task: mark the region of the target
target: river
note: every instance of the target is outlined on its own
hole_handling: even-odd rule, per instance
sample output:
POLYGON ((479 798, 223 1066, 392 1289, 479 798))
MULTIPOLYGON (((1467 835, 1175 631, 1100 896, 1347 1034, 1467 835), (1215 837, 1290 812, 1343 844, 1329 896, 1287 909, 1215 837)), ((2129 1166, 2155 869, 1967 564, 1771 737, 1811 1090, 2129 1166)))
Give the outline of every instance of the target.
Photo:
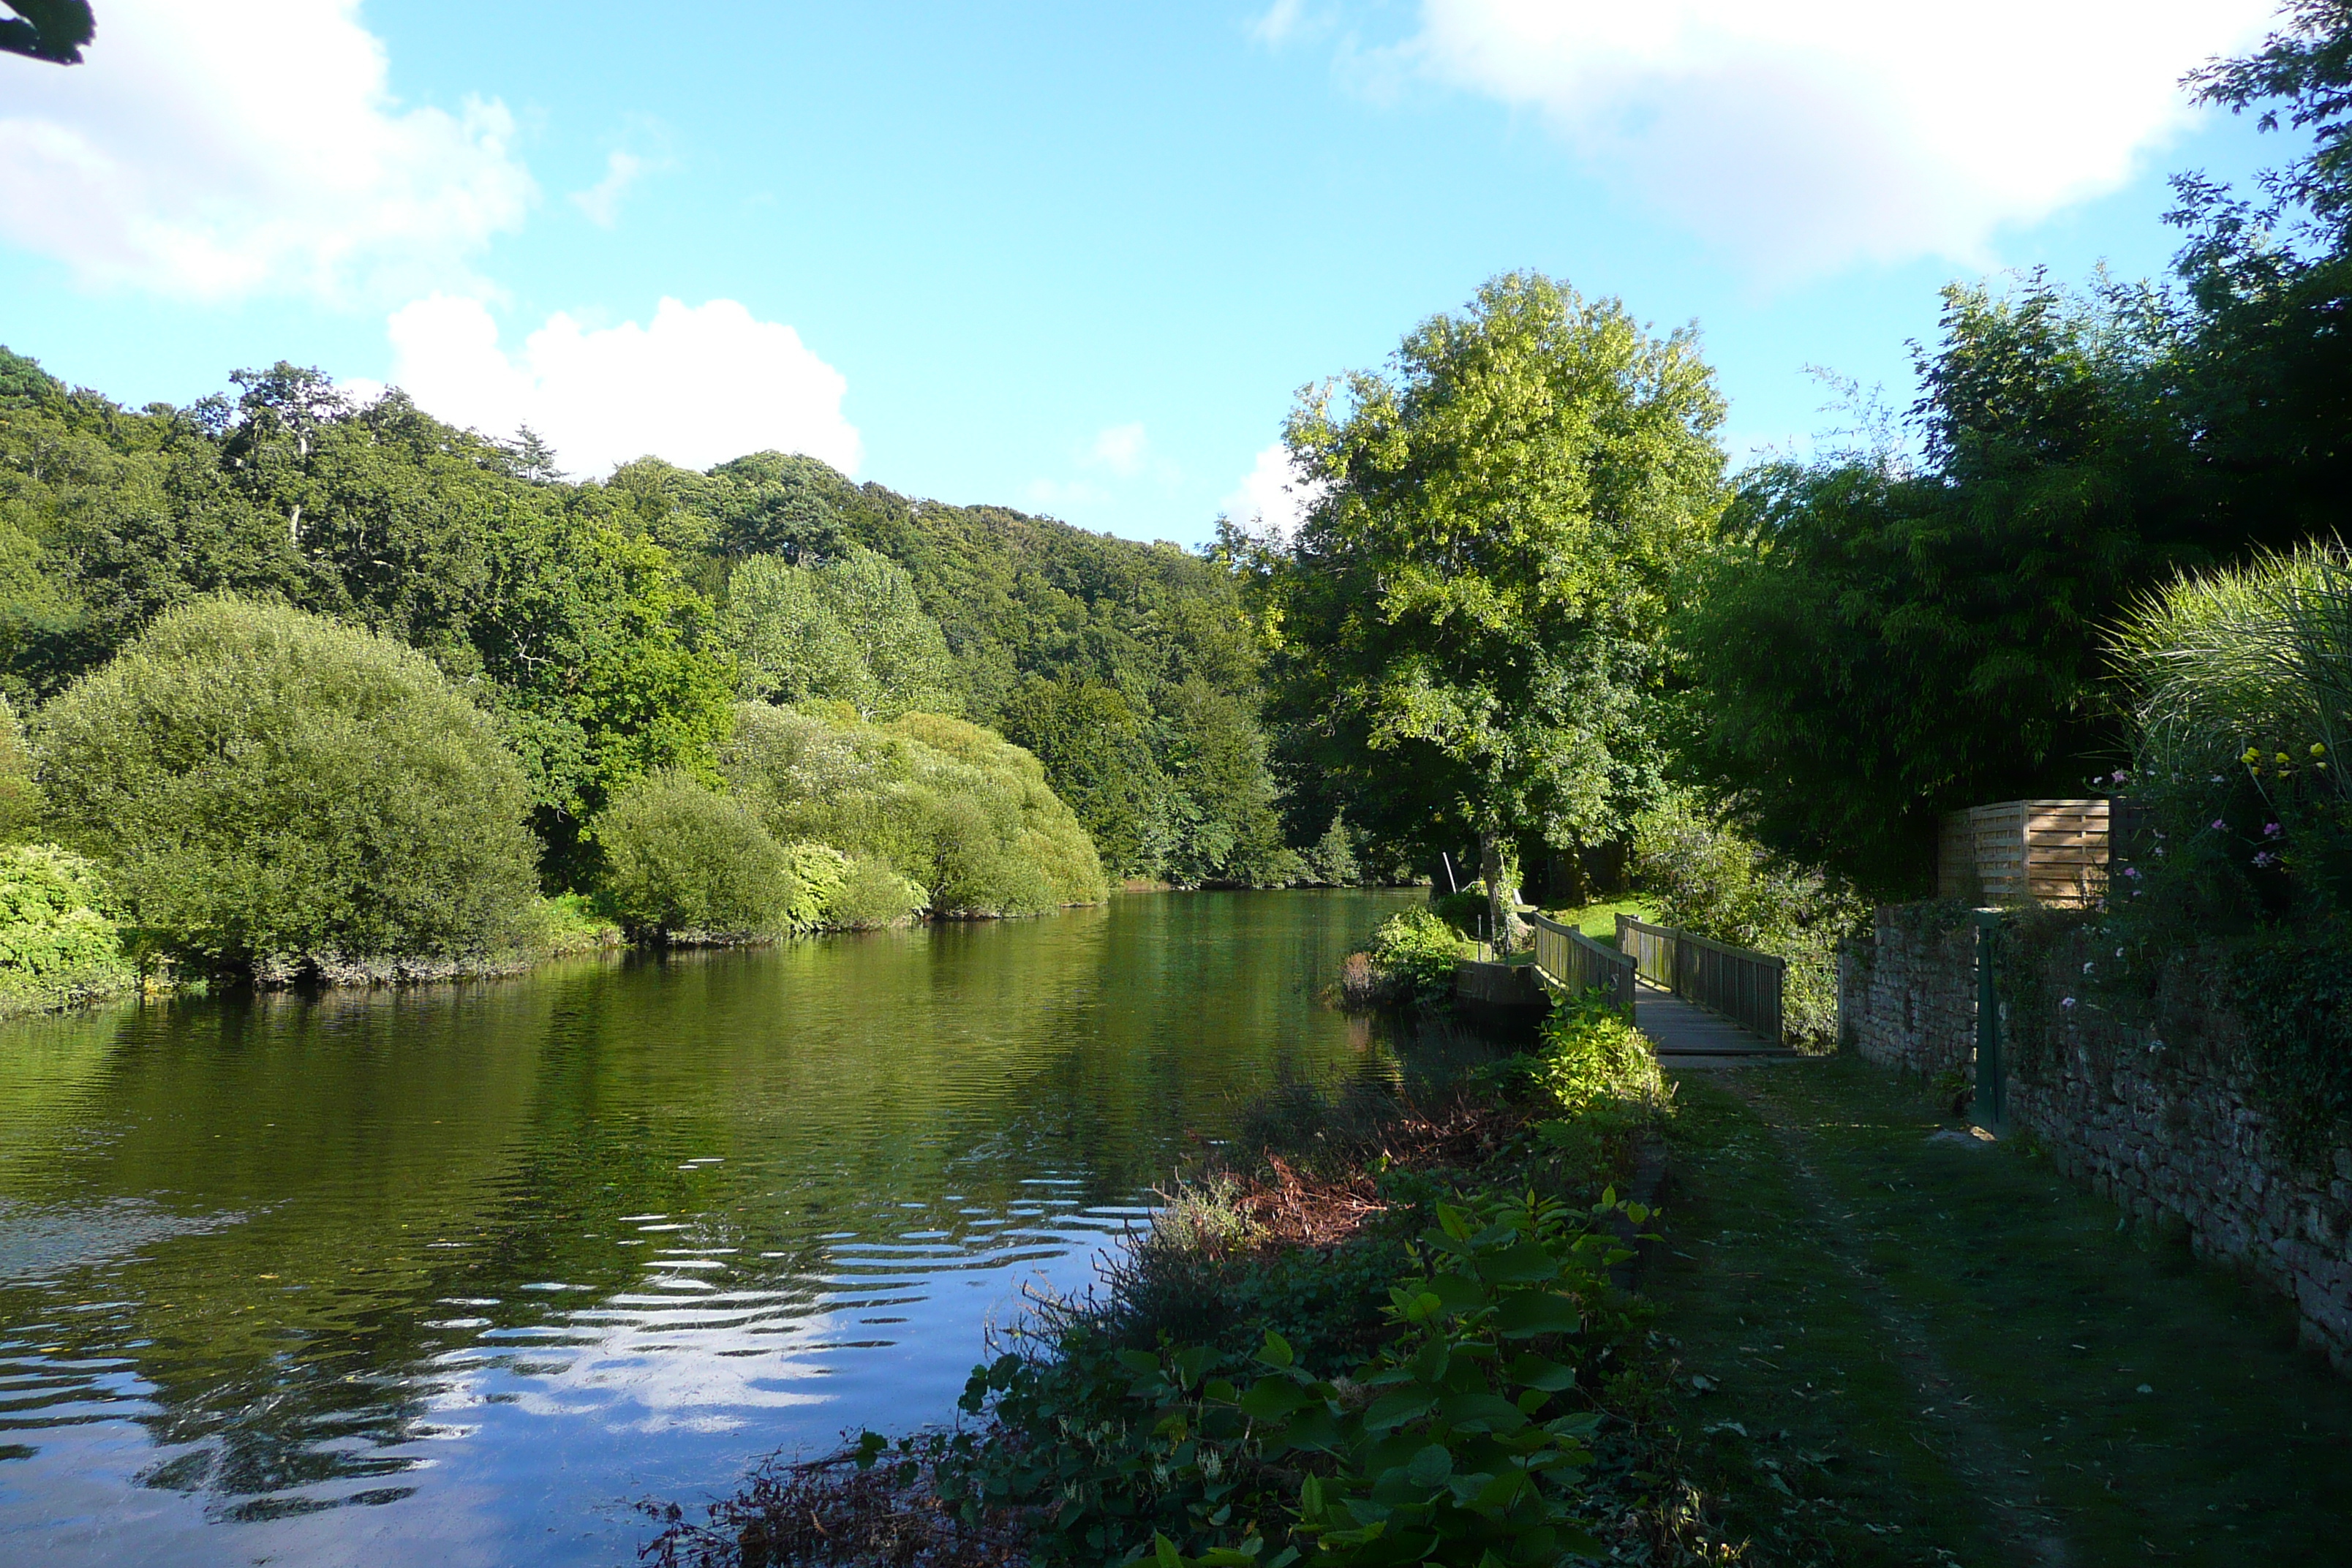
POLYGON ((0 1558, 52 1564, 627 1564, 649 1531, 635 1500, 708 1498, 771 1450, 821 1450, 863 1426, 894 1432, 947 1419, 990 1325, 1018 1314, 1025 1289, 1076 1290, 1185 1150, 1230 1133, 1243 1101, 1282 1082, 1396 1077, 1443 1044, 1407 1049, 1315 1002, 1349 945, 1412 893, 1122 894, 1107 906, 1040 919, 806 940, 760 950, 578 961, 505 982, 391 992, 187 1001, 8 1026, 0 1041, 0 1558))

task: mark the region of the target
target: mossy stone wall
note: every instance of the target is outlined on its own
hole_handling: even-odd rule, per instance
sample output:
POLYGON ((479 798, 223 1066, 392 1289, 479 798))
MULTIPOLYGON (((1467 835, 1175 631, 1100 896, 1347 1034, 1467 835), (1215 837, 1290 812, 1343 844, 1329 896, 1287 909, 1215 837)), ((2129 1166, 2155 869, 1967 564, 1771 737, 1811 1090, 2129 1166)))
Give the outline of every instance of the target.
MULTIPOLYGON (((2065 1173, 2145 1224, 2182 1226, 2196 1251, 2260 1277, 2295 1301, 2305 1339, 2352 1375, 2352 1146, 2336 1145, 2292 1156, 2243 1068, 2244 1030, 2210 973, 2184 963, 2158 980, 2147 1016, 2105 1005, 2086 977, 2110 957, 2095 949, 2087 929, 2020 944, 2002 972, 2002 1035, 2011 1068, 2007 1099, 2011 1119, 2065 1173)), ((1932 1077, 1954 1069, 1972 1075, 1975 1057, 1975 932, 1939 904, 1880 910, 1870 940, 1851 946, 1841 967, 1841 1038, 1865 1059, 1932 1077)))

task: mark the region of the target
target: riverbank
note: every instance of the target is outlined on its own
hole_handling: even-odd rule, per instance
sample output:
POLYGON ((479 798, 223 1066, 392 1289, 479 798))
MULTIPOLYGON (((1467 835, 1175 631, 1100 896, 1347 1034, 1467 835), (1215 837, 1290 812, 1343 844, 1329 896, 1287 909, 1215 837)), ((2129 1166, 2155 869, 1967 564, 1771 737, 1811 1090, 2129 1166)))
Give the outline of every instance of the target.
POLYGON ((798 1466, 772 1463, 702 1519, 668 1510, 648 1559, 673 1568, 815 1562, 1028 1563, 1372 1561, 1367 1528, 1435 1532, 1448 1509, 1458 1531, 1432 1560, 1553 1561, 1571 1544, 1610 1562, 1779 1565, 2306 1561, 2352 1530, 2342 1456, 2352 1449, 2352 1389, 2295 1344, 2291 1310, 2072 1186, 2029 1146, 1969 1139, 1921 1084, 1850 1058, 1658 1078, 1584 1016, 1549 1028, 1541 1046, 1418 1104, 1295 1093, 1261 1105, 1226 1151, 1171 1189, 1166 1207, 1086 1300, 1045 1303, 972 1379, 962 1426, 798 1466), (1572 1331, 1480 1331, 1502 1281, 1528 1277, 1574 1309, 1572 1331), (1570 1433, 1569 1481, 1509 1477, 1570 1433), (1511 1555, 1549 1527, 1551 1548, 1511 1555))
POLYGON ((700 1518, 667 1507, 646 1559, 675 1568, 808 1562, 1063 1563, 1385 1563, 1407 1541, 1445 1561, 1549 1562, 1580 1545, 1653 1562, 1719 1561, 1716 1535, 1680 1471, 1672 1363, 1633 1286, 1653 1210, 1639 1196, 1671 1099, 1641 1037, 1601 1008, 1559 1011, 1536 1050, 1494 1061, 1444 1089, 1413 1099, 1293 1089, 1257 1104, 1232 1142, 1176 1182, 1150 1227, 1115 1258, 1092 1294, 1036 1302, 1029 1319, 1002 1337, 964 1393, 962 1428, 883 1440, 811 1466, 772 1463, 700 1518))
MULTIPOLYGON (((756 948, 803 938, 879 930, 873 922, 820 925, 784 933, 677 931, 633 941, 619 922, 599 911, 593 900, 574 893, 542 899, 531 916, 530 938, 520 945, 495 952, 467 954, 312 955, 257 961, 249 983, 257 991, 283 991, 310 984, 331 989, 424 985, 518 977, 555 963, 599 952, 756 948)), ((169 963, 131 950, 112 925, 84 905, 39 911, 48 924, 80 915, 73 932, 86 950, 104 945, 101 957, 79 956, 79 971, 89 977, 74 984, 28 984, 11 987, 0 978, 0 1023, 105 1005, 130 998, 208 994, 215 984, 202 978, 181 979, 169 963)), ((5 976, 12 956, 58 943, 0 920, 0 976, 5 976)), ((1034 917, 991 912, 953 911, 890 922, 894 925, 961 924, 1034 917)))

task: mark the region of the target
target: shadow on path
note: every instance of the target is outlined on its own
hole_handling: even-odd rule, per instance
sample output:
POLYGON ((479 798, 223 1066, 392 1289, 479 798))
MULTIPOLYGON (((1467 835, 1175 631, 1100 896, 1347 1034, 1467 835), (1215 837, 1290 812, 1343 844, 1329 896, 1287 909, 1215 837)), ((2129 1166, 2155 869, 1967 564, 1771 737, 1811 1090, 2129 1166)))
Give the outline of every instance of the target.
POLYGON ((2295 1345, 2292 1310, 2266 1290, 2194 1260, 2179 1240, 2120 1227, 2116 1210, 2076 1189, 2025 1148, 1929 1139, 1948 1127, 1919 1085, 1848 1058, 1679 1075, 1665 1247, 1645 1281, 1690 1380, 1685 1434, 1701 1474, 1717 1480, 1759 1563, 2224 1564, 2352 1563, 2352 1387, 2295 1345))

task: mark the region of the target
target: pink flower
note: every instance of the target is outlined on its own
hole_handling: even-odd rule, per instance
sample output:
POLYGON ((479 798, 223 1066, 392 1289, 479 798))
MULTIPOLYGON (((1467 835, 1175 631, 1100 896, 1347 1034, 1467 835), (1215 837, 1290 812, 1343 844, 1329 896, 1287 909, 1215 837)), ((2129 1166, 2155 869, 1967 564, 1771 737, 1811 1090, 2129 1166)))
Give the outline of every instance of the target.
POLYGON ((2265 825, 2263 831, 2266 836, 2276 836, 2282 832, 2281 825, 2275 821, 2265 825))
POLYGON ((2076 1005, 2076 998, 2068 996, 2062 1000, 2061 1006, 2064 1009, 2073 1009, 2076 1005))
POLYGON ((2211 825, 2212 829, 2216 831, 2226 831, 2227 825, 2225 819, 2216 818, 2211 825))

